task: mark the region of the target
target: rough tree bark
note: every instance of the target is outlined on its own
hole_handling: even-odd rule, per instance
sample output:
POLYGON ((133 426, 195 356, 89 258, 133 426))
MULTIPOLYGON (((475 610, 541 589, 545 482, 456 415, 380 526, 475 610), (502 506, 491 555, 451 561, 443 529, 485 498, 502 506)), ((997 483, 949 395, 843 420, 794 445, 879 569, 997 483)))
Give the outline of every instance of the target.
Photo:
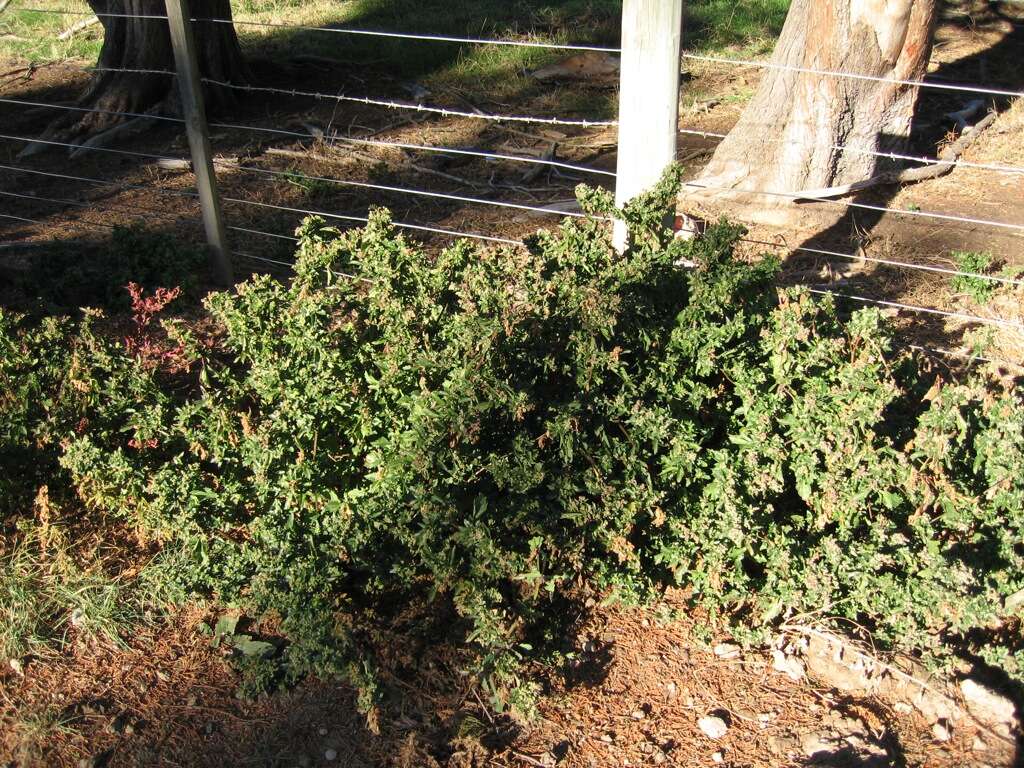
MULTIPOLYGON (((697 183, 741 192, 756 190, 791 192, 854 183, 868 178, 880 171, 879 158, 865 152, 903 151, 909 132, 919 89, 908 86, 766 68, 757 91, 735 127, 717 149, 697 183)), ((917 80, 925 74, 930 55, 937 0, 794 0, 771 61, 780 66, 839 71, 890 79, 917 80)), ((789 204, 784 200, 733 194, 730 198, 748 200, 761 209, 758 219, 780 222, 789 218, 781 207, 789 204)), ((721 195, 720 190, 698 194, 707 200, 721 195)))
MULTIPOLYGON (((167 20, 141 17, 167 15, 164 0, 88 0, 90 6, 99 16, 104 28, 104 40, 97 67, 102 70, 121 70, 126 69, 174 71, 174 62, 167 20)), ((103 112, 157 113, 175 114, 179 111, 174 78, 166 75, 109 72, 99 71, 81 100, 82 105, 101 111, 75 118, 73 125, 57 126, 75 133, 93 133, 107 129, 121 121, 118 117, 103 112)), ((231 24, 198 22, 195 28, 201 74, 212 79, 243 83, 248 81, 248 74, 234 28, 231 24)), ((208 0, 193 4, 193 12, 200 18, 231 18, 230 0, 208 0)), ((231 101, 231 90, 222 88, 209 88, 207 107, 211 112, 231 101)))

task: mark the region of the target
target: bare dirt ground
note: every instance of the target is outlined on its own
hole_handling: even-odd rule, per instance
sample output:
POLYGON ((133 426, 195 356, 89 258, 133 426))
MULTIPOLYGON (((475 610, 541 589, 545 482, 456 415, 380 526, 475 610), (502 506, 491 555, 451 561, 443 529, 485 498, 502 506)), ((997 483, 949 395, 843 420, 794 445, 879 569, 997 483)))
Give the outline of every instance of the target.
POLYGON ((537 717, 527 722, 493 714, 457 671, 460 661, 456 650, 436 644, 419 647, 407 637, 380 635, 382 674, 391 687, 386 703, 363 716, 357 709, 355 691, 343 684, 311 680, 292 690, 253 702, 236 698, 237 677, 197 626, 206 617, 200 609, 184 612, 159 628, 143 631, 118 648, 71 643, 65 655, 28 662, 20 677, 5 668, 0 687, 0 756, 17 766, 392 766, 396 768, 565 766, 571 768, 658 765, 689 766, 950 766, 1014 765, 1014 744, 974 724, 962 723, 943 731, 911 707, 839 691, 810 679, 796 680, 774 669, 769 652, 745 652, 727 642, 701 643, 689 619, 664 620, 666 610, 683 608, 682 596, 669 594, 660 609, 600 608, 583 624, 566 668, 544 673, 545 686, 537 717), (43 721, 52 727, 45 742, 32 738, 43 721), (720 735, 708 728, 711 719, 719 720, 720 735))

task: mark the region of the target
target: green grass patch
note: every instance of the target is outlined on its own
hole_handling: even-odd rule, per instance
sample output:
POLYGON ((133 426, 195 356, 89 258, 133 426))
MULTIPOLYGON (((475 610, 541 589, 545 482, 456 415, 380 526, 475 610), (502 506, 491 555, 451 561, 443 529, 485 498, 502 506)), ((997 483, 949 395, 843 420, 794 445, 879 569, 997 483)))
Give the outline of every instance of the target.
POLYGON ((765 54, 772 50, 784 23, 791 0, 700 0, 686 4, 687 21, 684 31, 684 43, 687 49, 709 52, 719 52, 727 50, 750 56, 765 54))
POLYGON ((61 648, 70 637, 87 642, 99 641, 120 644, 134 626, 151 619, 167 605, 184 600, 184 595, 174 589, 173 564, 163 555, 129 580, 111 572, 93 555, 75 552, 69 531, 63 525, 32 522, 21 523, 24 533, 13 547, 0 555, 0 658, 17 660, 29 655, 43 655, 61 648))
POLYGON ((65 42, 57 39, 60 34, 92 13, 87 3, 77 0, 31 0, 31 2, 13 2, 0 17, 0 60, 5 66, 68 60, 97 60, 102 40, 102 27, 97 25, 78 33, 65 42), (80 11, 85 15, 43 13, 21 10, 18 5, 50 10, 80 11))

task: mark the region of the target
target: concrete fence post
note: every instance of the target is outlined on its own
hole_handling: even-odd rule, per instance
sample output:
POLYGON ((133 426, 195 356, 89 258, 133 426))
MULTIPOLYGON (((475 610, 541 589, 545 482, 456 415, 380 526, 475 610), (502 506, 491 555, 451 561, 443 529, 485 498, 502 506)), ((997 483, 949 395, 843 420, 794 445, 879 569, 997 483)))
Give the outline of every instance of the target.
MULTIPOLYGON (((678 122, 683 0, 623 0, 618 155, 616 201, 619 207, 656 185, 665 170, 676 158, 678 122)), ((624 222, 615 222, 614 245, 620 253, 628 248, 628 234, 624 222)), ((665 211, 669 217, 674 211, 665 211)))

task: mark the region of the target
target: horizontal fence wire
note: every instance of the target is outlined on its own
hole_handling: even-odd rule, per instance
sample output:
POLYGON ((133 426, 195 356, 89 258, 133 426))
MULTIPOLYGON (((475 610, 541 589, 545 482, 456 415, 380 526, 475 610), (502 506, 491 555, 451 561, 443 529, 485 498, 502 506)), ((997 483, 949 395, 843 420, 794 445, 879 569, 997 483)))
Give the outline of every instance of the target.
POLYGON ((791 251, 822 255, 910 270, 915 270, 979 279, 1016 287, 1024 286, 1024 279, 1020 279, 969 272, 935 265, 920 264, 873 257, 805 246, 791 246, 787 244, 741 237, 741 242, 778 248, 791 251))
POLYGON ((491 160, 496 160, 548 166, 577 172, 616 177, 616 172, 547 159, 490 152, 479 150, 407 143, 348 136, 335 133, 329 134, 325 133, 321 134, 249 125, 211 122, 209 127, 225 130, 240 130, 269 133, 296 138, 311 139, 328 143, 342 142, 351 144, 453 155, 475 157, 491 160))
POLYGON ((192 22, 231 24, 237 26, 292 29, 293 30, 398 39, 427 42, 450 43, 473 45, 491 45, 556 50, 613 53, 621 53, 621 48, 586 44, 567 44, 496 38, 466 37, 360 29, 291 24, 279 22, 265 22, 235 19, 211 18, 192 18, 192 22))
POLYGON ((299 174, 301 180, 314 181, 344 186, 382 191, 413 196, 421 196, 476 205, 482 205, 565 217, 611 221, 609 217, 595 217, 585 213, 559 211, 544 207, 484 199, 426 190, 398 187, 344 179, 270 170, 231 163, 227 167, 255 174, 260 174, 276 178, 293 179, 299 174))
MULTIPOLYGON (((928 165, 947 165, 955 168, 959 167, 991 171, 1009 174, 1024 174, 1024 166, 1015 166, 1000 164, 980 163, 961 160, 948 160, 890 152, 863 149, 834 143, 830 148, 836 150, 886 159, 916 162, 928 165)), ((680 128, 677 132, 683 135, 688 135, 723 140, 727 138, 728 134, 719 132, 705 131, 696 129, 680 128)), ((777 139, 761 137, 770 143, 802 146, 805 142, 794 139, 777 139)))
MULTIPOLYGON (((4 190, 0 190, 0 195, 35 201, 66 205, 81 208, 92 209, 97 201, 77 201, 64 198, 58 198, 22 193, 17 193, 4 190)), ((175 224, 182 218, 179 214, 139 205, 129 205, 121 203, 112 203, 106 200, 104 208, 135 214, 139 212, 150 214, 172 220, 175 224)), ((144 215, 138 218, 149 218, 144 215)))
POLYGON ((138 68, 112 67, 90 66, 88 67, 83 67, 81 71, 91 73, 153 75, 177 77, 177 72, 170 70, 165 70, 138 68))
POLYGON ((17 141, 32 144, 40 144, 68 148, 78 151, 92 151, 146 159, 177 162, 191 162, 183 158, 177 158, 154 154, 113 148, 109 147, 93 146, 53 140, 5 134, 0 134, 0 140, 17 141))
POLYGON ((683 53, 682 58, 689 60, 723 64, 741 67, 749 67, 816 75, 826 77, 864 81, 923 88, 1015 98, 1024 96, 1024 91, 1015 91, 991 88, 985 86, 970 84, 939 82, 932 80, 913 80, 883 77, 850 72, 797 66, 762 60, 747 60, 701 54, 683 53))
MULTIPOLYGON (((229 24, 235 26, 293 29, 294 30, 411 40, 415 41, 480 45, 491 45, 558 50, 615 53, 621 52, 621 48, 586 44, 559 43, 495 38, 468 37, 396 32, 381 30, 374 30, 292 24, 277 22, 264 22, 232 18, 202 17, 190 18, 191 23, 206 23, 229 24)), ((166 15, 121 14, 101 12, 45 9, 37 8, 18 8, 19 11, 49 14, 87 16, 94 16, 98 18, 126 18, 160 20, 168 20, 166 15)))
POLYGON ((974 322, 1008 328, 1024 332, 1024 324, 999 318, 991 318, 965 313, 948 311, 862 296, 804 286, 812 294, 823 295, 863 303, 870 303, 897 309, 935 315, 968 322, 974 322))
POLYGON ((617 121, 575 120, 557 118, 483 113, 397 101, 333 94, 302 90, 240 84, 209 78, 201 78, 204 84, 252 93, 258 93, 310 98, 329 101, 357 103, 385 108, 427 113, 450 117, 459 117, 496 122, 512 122, 581 127, 610 127, 619 125, 617 121))
POLYGON ((951 357, 964 359, 971 363, 975 363, 979 362, 993 364, 1013 368, 1019 370, 1024 371, 1024 364, 1014 361, 1007 360, 1002 358, 994 358, 961 351, 941 348, 935 348, 912 344, 902 345, 908 349, 918 352, 936 356, 951 357))
POLYGON ((273 233, 234 225, 230 225, 226 227, 229 230, 241 233, 249 234, 271 238, 286 240, 291 242, 298 243, 299 239, 298 237, 273 233))
MULTIPOLYGON (((369 217, 313 210, 237 198, 226 197, 221 198, 226 202, 312 216, 318 216, 323 218, 362 223, 369 223, 369 217)), ((392 222, 395 227, 444 235, 455 238, 462 237, 478 240, 513 245, 523 245, 520 240, 490 236, 479 234, 400 222, 392 222)), ((252 231, 255 233, 276 236, 271 233, 252 231)))
POLYGON ((774 197, 788 199, 795 203, 802 201, 827 204, 833 206, 861 209, 904 216, 919 217, 1020 231, 1024 231, 1024 224, 1020 224, 924 211, 897 209, 863 203, 849 202, 788 192, 760 190, 746 190, 694 182, 684 182, 683 187, 722 192, 738 195, 753 195, 774 197))
POLYGON ((112 18, 146 20, 168 20, 166 15, 126 13, 85 11, 86 10, 79 11, 67 9, 55 9, 31 7, 17 7, 10 10, 30 13, 34 13, 55 15, 96 17, 100 19, 107 18, 112 18))
MULTIPOLYGON (((1014 98, 1024 96, 1024 91, 1014 91, 971 84, 938 82, 934 80, 913 80, 883 77, 850 72, 784 64, 763 60, 749 60, 685 52, 681 56, 688 60, 742 67, 759 68, 818 75, 824 77, 843 78, 897 85, 945 90, 1014 98)), ((292 29, 308 31, 451 43, 508 45, 525 47, 620 53, 620 48, 597 46, 449 36, 398 32, 298 25, 279 22, 264 22, 219 18, 192 18, 192 23, 211 23, 292 29)), ((19 10, 41 13, 94 16, 101 18, 168 19, 166 16, 137 14, 96 13, 84 11, 62 11, 34 8, 23 8, 19 10)))
POLYGON ((184 125, 185 119, 157 114, 126 112, 87 107, 80 107, 72 105, 46 103, 0 97, 0 103, 4 103, 42 109, 50 109, 82 113, 135 118, 149 119, 180 124, 184 125))
POLYGON ((35 219, 9 214, 0 213, 0 218, 12 220, 26 223, 30 223, 42 225, 45 223, 41 221, 36 219, 35 219))
POLYGON ((100 185, 117 185, 123 188, 139 191, 155 191, 172 196, 199 199, 198 193, 180 190, 173 190, 155 185, 143 185, 127 183, 115 180, 79 176, 15 166, 0 164, 0 170, 7 170, 16 172, 100 185))

